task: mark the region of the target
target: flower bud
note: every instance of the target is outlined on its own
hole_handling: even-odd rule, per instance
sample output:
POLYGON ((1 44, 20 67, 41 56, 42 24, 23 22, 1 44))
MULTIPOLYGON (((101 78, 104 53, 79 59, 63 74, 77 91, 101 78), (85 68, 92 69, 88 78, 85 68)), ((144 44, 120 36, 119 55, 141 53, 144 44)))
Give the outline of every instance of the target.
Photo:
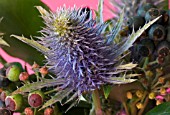
POLYGON ((39 66, 35 61, 33 65, 32 64, 32 69, 36 69, 40 67, 39 66))
POLYGON ((143 104, 140 102, 139 101, 136 105, 136 106, 138 109, 142 109, 143 108, 143 104))
POLYGON ((143 91, 139 90, 136 91, 136 95, 138 98, 142 98, 143 96, 143 91))
POLYGON ((162 95, 166 95, 166 89, 165 88, 161 88, 160 91, 161 96, 162 95))
POLYGON ((14 94, 16 95, 8 96, 7 96, 5 100, 5 104, 7 108, 8 109, 12 111, 20 110, 23 105, 23 96, 20 94, 14 94))
POLYGON ((164 100, 156 100, 156 105, 158 105, 164 102, 162 101, 164 100))
POLYGON ((154 75, 152 71, 148 70, 149 71, 145 71, 147 72, 145 73, 147 77, 153 77, 153 75, 154 75))
POLYGON ((162 84, 166 83, 165 82, 165 78, 163 77, 159 77, 158 82, 162 84))
POLYGON ((15 82, 19 80, 19 76, 20 74, 23 70, 22 65, 19 63, 15 63, 13 64, 12 64, 7 68, 6 73, 7 78, 11 81, 15 82))
POLYGON ((52 115, 54 111, 52 108, 46 108, 44 111, 44 115, 52 115))
POLYGON ((21 73, 20 73, 19 77, 20 81, 24 81, 28 79, 29 78, 29 74, 27 72, 23 72, 21 73))
POLYGON ((24 110, 24 114, 27 115, 34 115, 34 114, 33 110, 29 107, 26 107, 24 110))
POLYGON ((45 66, 41 68, 40 67, 39 71, 44 77, 47 73, 48 75, 48 68, 45 66))
POLYGON ((128 99, 132 99, 133 96, 131 92, 129 91, 128 90, 127 94, 126 94, 128 99))
POLYGON ((150 100, 155 99, 155 94, 156 93, 152 92, 150 93, 149 94, 149 99, 152 99, 150 100))
POLYGON ((44 93, 42 91, 38 90, 39 91, 35 91, 29 94, 28 97, 28 102, 30 106, 36 108, 40 107, 43 103, 44 99, 44 93))

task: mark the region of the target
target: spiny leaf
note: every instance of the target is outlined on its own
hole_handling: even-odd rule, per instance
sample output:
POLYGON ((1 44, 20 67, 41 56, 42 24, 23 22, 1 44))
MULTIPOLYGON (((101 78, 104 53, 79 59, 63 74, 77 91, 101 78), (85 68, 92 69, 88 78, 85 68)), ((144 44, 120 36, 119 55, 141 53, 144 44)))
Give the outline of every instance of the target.
POLYGON ((31 46, 38 50, 39 51, 43 53, 47 52, 49 49, 40 44, 32 39, 25 38, 24 36, 20 37, 22 36, 12 35, 10 36, 18 39, 25 43, 26 43, 31 46))
POLYGON ((124 9, 123 9, 121 14, 120 15, 119 20, 117 22, 116 26, 113 28, 111 33, 113 34, 108 38, 106 42, 108 43, 106 44, 111 44, 113 41, 115 37, 116 39, 116 37, 118 34, 122 26, 124 17, 124 9))
POLYGON ((104 0, 99 0, 98 7, 98 11, 96 12, 97 16, 97 17, 96 21, 97 19, 97 23, 103 23, 103 6, 104 0))
POLYGON ((130 83, 136 81, 136 79, 128 79, 124 77, 112 77, 111 80, 113 81, 110 81, 114 84, 125 84, 130 83))
POLYGON ((41 81, 28 84, 26 84, 23 86, 19 88, 15 91, 12 93, 15 94, 20 93, 29 92, 39 89, 43 88, 44 87, 48 87, 58 85, 64 84, 64 80, 62 79, 55 80, 53 79, 44 79, 41 81))
POLYGON ((55 96, 54 96, 43 105, 39 110, 41 110, 57 102, 60 102, 74 90, 70 88, 65 88, 67 89, 59 91, 55 96))
POLYGON ((133 30, 132 34, 128 37, 126 41, 121 47, 116 50, 111 54, 113 57, 117 57, 121 55, 121 54, 129 49, 140 35, 149 27, 161 17, 160 15, 159 17, 158 17, 155 19, 151 21, 146 24, 140 29, 136 32, 133 30))
POLYGON ((1 38, 3 37, 0 37, 0 46, 2 45, 5 46, 9 46, 7 47, 11 46, 1 38))
POLYGON ((129 63, 128 64, 120 65, 117 67, 115 68, 120 69, 131 69, 137 66, 137 64, 129 63))

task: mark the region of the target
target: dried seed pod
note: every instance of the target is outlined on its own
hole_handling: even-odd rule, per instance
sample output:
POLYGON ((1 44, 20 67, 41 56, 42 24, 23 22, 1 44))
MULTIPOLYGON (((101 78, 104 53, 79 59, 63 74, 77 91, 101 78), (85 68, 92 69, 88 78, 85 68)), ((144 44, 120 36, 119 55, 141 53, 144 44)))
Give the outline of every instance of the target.
POLYGON ((156 18, 161 15, 161 13, 159 9, 155 8, 152 8, 148 10, 145 15, 145 19, 146 21, 150 21, 156 18))
POLYGON ((144 45, 138 44, 140 45, 135 46, 137 47, 137 53, 141 56, 146 57, 150 54, 150 50, 148 49, 149 48, 144 45))
POLYGON ((44 93, 42 91, 38 90, 36 91, 35 91, 29 94, 28 97, 28 102, 31 107, 36 108, 40 107, 43 103, 44 99, 44 93))
POLYGON ((145 17, 146 12, 150 9, 152 8, 156 8, 157 7, 152 4, 148 3, 140 7, 137 11, 137 15, 140 16, 145 17))
POLYGON ((150 38, 156 41, 160 41, 164 39, 166 34, 165 29, 162 25, 156 24, 154 24, 154 26, 153 24, 149 30, 149 38, 150 38))
POLYGON ((153 53, 155 49, 154 41, 150 39, 146 38, 144 39, 143 38, 140 42, 142 45, 146 46, 149 50, 149 54, 148 55, 154 54, 153 53))
POLYGON ((9 80, 14 82, 19 81, 19 76, 20 74, 23 70, 22 65, 19 63, 15 63, 13 64, 12 64, 8 67, 6 71, 6 75, 9 80))
POLYGON ((23 96, 20 94, 14 94, 16 95, 8 96, 7 96, 5 100, 5 104, 7 108, 8 109, 12 111, 20 110, 23 105, 23 96))
POLYGON ((127 21, 127 23, 130 29, 133 29, 133 27, 135 31, 136 31, 145 24, 145 21, 143 17, 139 16, 135 16, 131 18, 127 21))
POLYGON ((11 111, 7 109, 3 108, 0 108, 0 115, 12 115, 11 111))
POLYGON ((159 57, 163 57, 167 56, 170 52, 170 43, 164 40, 165 41, 162 41, 158 44, 157 49, 157 53, 159 57))

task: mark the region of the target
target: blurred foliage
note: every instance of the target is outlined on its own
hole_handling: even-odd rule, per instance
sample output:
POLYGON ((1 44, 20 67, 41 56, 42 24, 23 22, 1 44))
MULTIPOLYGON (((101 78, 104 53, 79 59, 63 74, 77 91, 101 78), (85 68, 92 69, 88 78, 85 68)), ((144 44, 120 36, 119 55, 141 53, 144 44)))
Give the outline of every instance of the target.
POLYGON ((36 8, 34 7, 39 5, 44 7, 47 9, 43 3, 39 0, 0 0, 0 17, 3 17, 3 19, 0 25, 0 31, 4 33, 4 39, 9 45, 10 43, 10 47, 5 47, 3 48, 6 52, 12 56, 14 56, 20 58, 29 63, 32 64, 34 61, 40 64, 42 61, 44 57, 44 56, 37 51, 35 49, 20 41, 9 36, 12 34, 19 35, 23 35, 29 38, 30 38, 30 34, 32 36, 37 36, 39 35, 38 31, 43 27, 43 23, 41 18, 36 8))
POLYGON ((146 114, 147 115, 170 115, 170 102, 166 102, 157 106, 146 114))

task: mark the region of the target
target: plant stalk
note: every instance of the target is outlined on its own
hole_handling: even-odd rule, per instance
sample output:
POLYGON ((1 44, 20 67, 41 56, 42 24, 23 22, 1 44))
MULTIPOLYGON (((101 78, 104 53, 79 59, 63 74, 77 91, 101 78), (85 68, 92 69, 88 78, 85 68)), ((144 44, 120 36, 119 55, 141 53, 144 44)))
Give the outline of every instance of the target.
POLYGON ((97 89, 93 91, 92 96, 93 101, 96 115, 102 115, 102 111, 100 99, 98 89, 97 89))

